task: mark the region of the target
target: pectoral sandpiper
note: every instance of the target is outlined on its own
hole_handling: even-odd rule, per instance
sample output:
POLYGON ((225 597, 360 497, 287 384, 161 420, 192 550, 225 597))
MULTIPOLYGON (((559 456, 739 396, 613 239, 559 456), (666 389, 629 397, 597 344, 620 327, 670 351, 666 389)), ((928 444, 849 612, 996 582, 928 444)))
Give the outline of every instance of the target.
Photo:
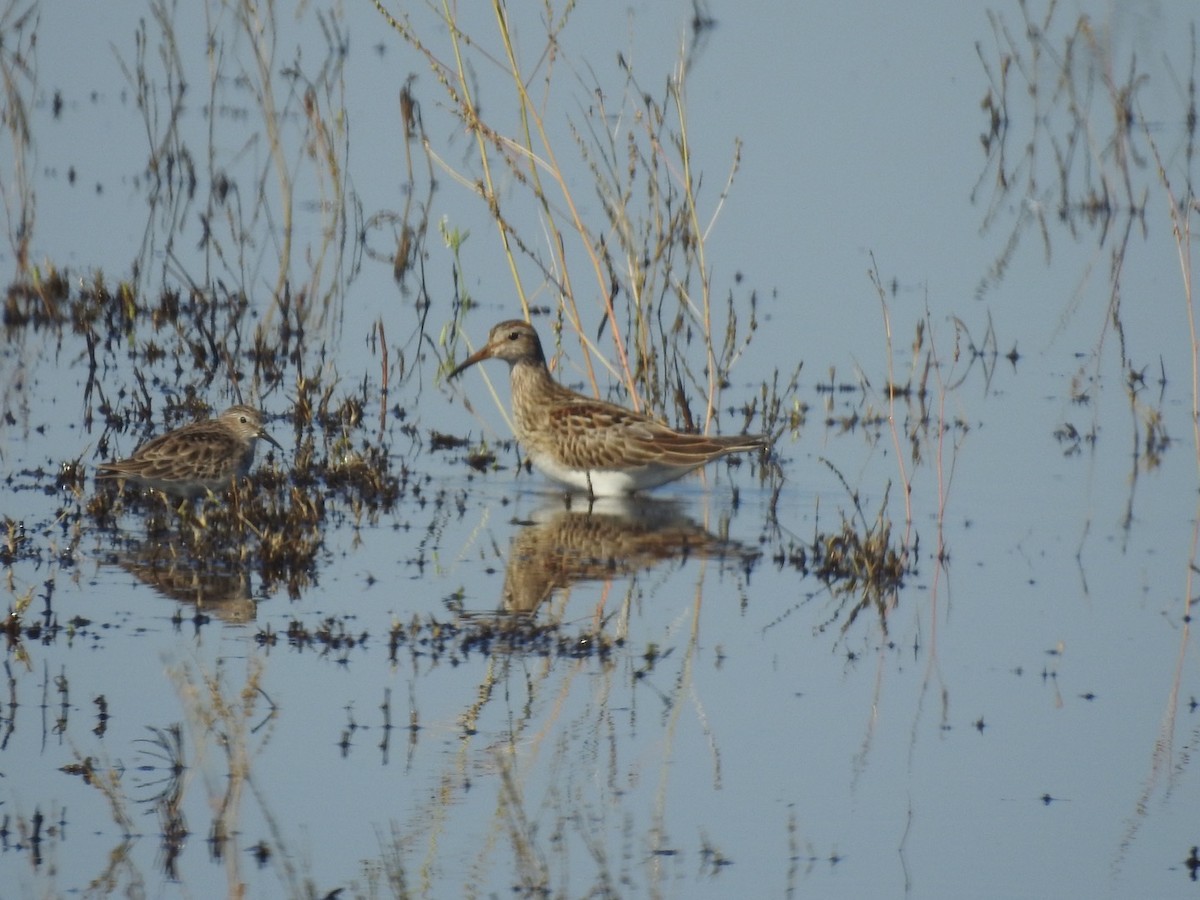
POLYGON ((181 496, 200 494, 228 487, 234 479, 247 473, 253 461, 257 439, 262 439, 282 450, 282 446, 264 430, 261 413, 250 406, 236 405, 214 418, 189 424, 154 438, 139 447, 130 458, 101 464, 98 468, 98 477, 125 479, 136 484, 181 496))
POLYGON ((764 435, 710 436, 678 432, 649 417, 611 403, 581 395, 552 380, 536 330, 523 320, 508 320, 493 327, 486 344, 448 375, 451 379, 475 364, 491 357, 509 362, 515 436, 534 465, 554 480, 594 497, 623 495, 665 484, 726 454, 765 448, 770 440, 764 435))

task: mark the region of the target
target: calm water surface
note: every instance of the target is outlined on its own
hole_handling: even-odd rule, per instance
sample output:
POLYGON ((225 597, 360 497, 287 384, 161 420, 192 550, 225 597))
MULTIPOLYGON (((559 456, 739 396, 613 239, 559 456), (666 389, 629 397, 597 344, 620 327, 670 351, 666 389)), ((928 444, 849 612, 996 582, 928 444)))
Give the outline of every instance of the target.
MULTIPOLYGON (((451 322, 477 347, 495 321, 521 313, 496 227, 471 188, 479 158, 426 62, 368 3, 276 14, 267 30, 214 1, 115 14, 106 6, 37 4, 9 9, 2 54, 28 112, 28 140, 5 161, 5 273, 22 282, 21 237, 30 266, 65 269, 75 297, 96 281, 127 282, 153 306, 164 287, 244 290, 248 309, 201 320, 237 324, 204 338, 176 324, 119 331, 89 381, 89 347, 77 328, 9 326, 0 352, 6 596, 31 602, 8 644, 0 718, 0 890, 2 895, 459 896, 1191 896, 1196 891, 1200 678, 1188 619, 1196 559, 1198 458, 1191 298, 1172 221, 1172 196, 1191 223, 1193 18, 1184 4, 934 5, 917 10, 703 6, 581 6, 563 33, 552 72, 538 16, 512 22, 531 90, 554 84, 545 119, 573 173, 579 215, 602 229, 604 211, 567 123, 602 122, 621 140, 688 50, 687 126, 705 219, 719 213, 704 245, 722 328, 728 296, 744 330, 753 293, 757 327, 721 398, 720 428, 735 431, 778 374, 784 410, 807 411, 802 429, 779 429, 780 483, 755 459, 716 467, 636 503, 570 508, 509 446, 502 366, 468 375, 448 386, 439 377, 451 322), (235 400, 218 351, 226 346, 286 450, 259 465, 285 486, 305 462, 293 405, 315 378, 334 407, 362 398, 349 438, 316 444, 348 471, 370 443, 402 485, 392 503, 330 489, 311 562, 275 579, 235 544, 196 560, 172 510, 145 500, 103 524, 87 513, 95 462, 134 450, 143 432, 106 428, 100 408, 163 410, 192 395, 220 409, 235 400), (877 594, 845 572, 823 579, 811 564, 845 528, 908 552, 902 587, 877 594), (254 327, 279 330, 281 280, 292 297, 322 303, 275 387, 250 375, 254 327), (274 86, 291 193, 292 244, 260 99, 263 70, 274 86), (437 168, 404 133, 399 90, 409 82, 437 168), (419 263, 393 277, 404 224, 426 223, 419 263), (64 462, 88 471, 76 492, 56 482, 64 462), (276 36, 261 70, 250 35, 276 36), (495 463, 472 469, 467 456, 486 445, 495 463), (439 445, 432 433, 469 438, 469 447, 439 445), (19 184, 36 218, 21 224, 19 184), (340 182, 316 161, 336 154, 340 182), (439 235, 468 235, 456 253, 439 235)), ((468 64, 477 102, 505 128, 519 127, 492 15, 463 20, 480 41, 468 64)), ((516 232, 542 245, 548 215, 503 177, 496 188, 516 232)), ((562 338, 558 376, 582 388, 588 379, 578 341, 562 338)), ((600 341, 598 286, 574 282, 590 339, 600 341)), ((445 25, 413 16, 432 54, 452 59, 445 25)), ((529 268, 534 307, 558 303, 546 274, 529 268)))

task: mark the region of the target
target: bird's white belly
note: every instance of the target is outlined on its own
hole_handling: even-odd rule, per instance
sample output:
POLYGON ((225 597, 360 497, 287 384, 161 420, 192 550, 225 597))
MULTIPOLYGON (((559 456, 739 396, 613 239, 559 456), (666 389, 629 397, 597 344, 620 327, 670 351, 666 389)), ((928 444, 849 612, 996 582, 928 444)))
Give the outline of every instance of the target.
POLYGON ((566 466, 548 454, 531 454, 531 460, 534 466, 550 478, 573 489, 599 497, 609 497, 627 495, 637 491, 655 487, 680 477, 687 469, 652 464, 634 469, 600 469, 582 470, 566 466))

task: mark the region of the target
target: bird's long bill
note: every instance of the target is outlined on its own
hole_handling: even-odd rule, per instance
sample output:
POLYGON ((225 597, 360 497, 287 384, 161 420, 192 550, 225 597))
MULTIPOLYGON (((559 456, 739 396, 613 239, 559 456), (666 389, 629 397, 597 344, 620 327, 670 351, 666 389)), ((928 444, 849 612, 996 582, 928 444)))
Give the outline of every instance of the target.
POLYGON ((491 357, 491 353, 490 346, 486 345, 469 357, 460 365, 450 372, 447 376, 447 380, 453 379, 470 367, 481 361, 491 357))
POLYGON ((283 446, 271 435, 263 429, 259 431, 258 436, 259 438, 268 442, 284 452, 283 446))

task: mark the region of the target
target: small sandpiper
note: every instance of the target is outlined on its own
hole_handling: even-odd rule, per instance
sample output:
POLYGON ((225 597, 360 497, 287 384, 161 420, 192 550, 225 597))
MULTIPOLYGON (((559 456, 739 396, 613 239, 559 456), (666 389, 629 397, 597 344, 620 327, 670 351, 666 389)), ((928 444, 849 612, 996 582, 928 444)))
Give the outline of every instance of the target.
POLYGON ((501 359, 509 363, 515 435, 533 464, 552 479, 594 498, 625 495, 662 485, 727 454, 768 448, 770 439, 764 435, 710 436, 677 432, 655 419, 614 404, 582 395, 552 380, 541 343, 534 327, 521 320, 507 320, 494 326, 485 345, 449 374, 450 379, 487 358, 501 359))
POLYGON ((101 464, 98 468, 98 477, 124 479, 141 486, 159 490, 178 496, 190 496, 227 488, 234 479, 247 474, 253 462, 257 440, 262 439, 282 450, 282 446, 264 429, 260 411, 245 405, 235 405, 214 418, 188 424, 147 441, 128 458, 101 464))

